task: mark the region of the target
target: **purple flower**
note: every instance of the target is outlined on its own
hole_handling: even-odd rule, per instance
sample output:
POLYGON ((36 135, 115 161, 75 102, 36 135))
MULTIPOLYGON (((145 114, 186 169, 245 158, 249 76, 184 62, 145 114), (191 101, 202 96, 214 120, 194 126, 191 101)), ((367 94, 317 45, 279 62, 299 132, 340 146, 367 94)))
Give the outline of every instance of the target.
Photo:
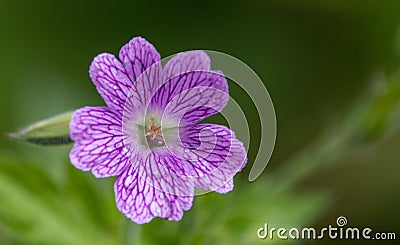
POLYGON ((184 211, 191 208, 195 188, 225 193, 233 190, 233 177, 245 165, 247 158, 242 142, 238 141, 231 130, 224 126, 211 124, 196 124, 214 113, 219 113, 229 100, 227 81, 221 71, 210 71, 210 60, 207 54, 201 51, 193 51, 180 53, 175 56, 162 68, 159 54, 154 47, 143 38, 136 37, 120 49, 119 60, 113 54, 103 53, 94 58, 89 71, 92 80, 107 106, 103 107, 84 107, 74 112, 70 125, 70 137, 75 142, 70 154, 71 163, 77 168, 84 171, 91 170, 96 178, 118 176, 114 186, 116 202, 119 210, 136 223, 147 223, 155 217, 159 217, 170 220, 181 220, 184 211))

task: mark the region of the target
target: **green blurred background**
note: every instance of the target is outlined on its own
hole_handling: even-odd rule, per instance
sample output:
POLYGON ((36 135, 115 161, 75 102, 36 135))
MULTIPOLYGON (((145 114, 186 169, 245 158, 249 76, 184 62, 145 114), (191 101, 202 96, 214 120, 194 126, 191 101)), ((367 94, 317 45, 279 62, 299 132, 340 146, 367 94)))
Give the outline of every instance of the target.
MULTIPOLYGON (((14 131, 38 120, 86 105, 99 105, 103 104, 88 76, 88 67, 94 55, 105 51, 117 54, 119 48, 131 38, 140 35, 152 42, 164 57, 180 51, 195 49, 209 49, 228 53, 242 60, 255 70, 265 83, 273 100, 277 114, 278 132, 276 148, 267 169, 259 179, 251 183, 247 179, 259 143, 257 114, 249 99, 238 89, 232 89, 232 97, 246 105, 252 133, 248 165, 235 179, 235 190, 225 196, 213 193, 195 198, 193 207, 180 222, 169 222, 158 219, 141 226, 130 223, 116 208, 112 186, 114 179, 96 179, 89 173, 83 173, 70 165, 68 157, 70 146, 44 148, 0 138, 0 244, 243 244, 310 243, 306 241, 259 240, 255 232, 266 223, 278 227, 323 227, 335 223, 338 216, 345 215, 351 227, 370 227, 375 231, 400 233, 399 190, 400 178, 400 127, 400 9, 400 1, 327 1, 312 0, 252 1, 198 1, 193 3, 164 1, 2 1, 0 5, 0 97, 1 109, 0 132, 14 131)), ((353 243, 358 241, 340 241, 324 240, 313 243, 353 243)), ((216 115, 212 120, 217 122, 221 119, 216 115)))

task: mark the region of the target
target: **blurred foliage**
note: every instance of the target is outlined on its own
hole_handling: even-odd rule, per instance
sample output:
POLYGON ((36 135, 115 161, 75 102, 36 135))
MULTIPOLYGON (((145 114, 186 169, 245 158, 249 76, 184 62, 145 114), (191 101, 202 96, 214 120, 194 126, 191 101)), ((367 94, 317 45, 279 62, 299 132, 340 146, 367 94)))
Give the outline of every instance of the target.
MULTIPOLYGON (((108 201, 110 195, 104 195, 82 174, 71 172, 71 168, 65 168, 64 175, 64 181, 60 182, 50 177, 48 173, 39 164, 35 164, 1 153, 0 187, 1 198, 0 207, 0 214, 2 226, 7 234, 16 242, 32 244, 120 244, 122 230, 122 221, 115 211, 113 203, 108 201)), ((108 193, 111 194, 111 188, 108 193)))
POLYGON ((352 225, 369 226, 383 230, 395 231, 399 234, 399 156, 397 148, 400 143, 400 59, 400 2, 395 0, 335 1, 297 0, 269 1, 207 1, 200 3, 174 3, 163 1, 89 1, 50 1, 0 2, 0 27, 2 31, 0 42, 0 103, 2 112, 0 132, 11 132, 32 122, 87 105, 103 105, 88 77, 87 71, 91 60, 96 54, 105 51, 115 53, 131 37, 141 35, 154 44, 163 56, 189 49, 214 49, 234 55, 249 64, 266 83, 275 105, 278 119, 278 137, 275 152, 265 173, 253 183, 247 183, 247 176, 256 153, 258 121, 252 102, 234 87, 231 95, 245 105, 252 135, 247 166, 236 178, 234 191, 225 195, 209 194, 196 197, 191 210, 186 212, 181 222, 170 222, 157 219, 148 224, 139 226, 128 221, 116 208, 112 186, 114 179, 96 179, 90 174, 75 169, 68 161, 70 146, 49 148, 36 147, 0 137, 0 245, 35 244, 243 244, 287 243, 291 241, 257 239, 256 230, 266 222, 275 226, 290 227, 321 226, 335 223, 336 216, 345 215, 352 225))

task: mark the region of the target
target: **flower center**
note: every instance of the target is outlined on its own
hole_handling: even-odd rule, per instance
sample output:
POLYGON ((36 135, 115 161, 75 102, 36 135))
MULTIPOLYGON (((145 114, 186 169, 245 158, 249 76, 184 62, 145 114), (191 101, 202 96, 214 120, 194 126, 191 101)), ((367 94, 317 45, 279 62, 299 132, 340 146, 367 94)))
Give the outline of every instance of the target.
POLYGON ((147 142, 150 148, 151 147, 157 147, 164 146, 165 144, 162 133, 161 132, 161 125, 156 125, 152 119, 150 117, 149 121, 150 123, 150 127, 149 129, 145 134, 147 142))

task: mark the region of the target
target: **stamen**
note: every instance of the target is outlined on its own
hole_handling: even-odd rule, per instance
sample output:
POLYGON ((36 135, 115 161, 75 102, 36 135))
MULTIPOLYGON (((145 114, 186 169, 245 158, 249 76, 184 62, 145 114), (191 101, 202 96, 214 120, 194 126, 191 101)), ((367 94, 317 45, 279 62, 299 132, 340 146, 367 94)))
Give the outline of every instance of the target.
POLYGON ((156 147, 163 146, 165 145, 162 133, 161 132, 161 125, 157 126, 156 126, 151 118, 149 119, 150 125, 150 130, 147 132, 145 134, 147 141, 148 145, 151 147, 156 147))

